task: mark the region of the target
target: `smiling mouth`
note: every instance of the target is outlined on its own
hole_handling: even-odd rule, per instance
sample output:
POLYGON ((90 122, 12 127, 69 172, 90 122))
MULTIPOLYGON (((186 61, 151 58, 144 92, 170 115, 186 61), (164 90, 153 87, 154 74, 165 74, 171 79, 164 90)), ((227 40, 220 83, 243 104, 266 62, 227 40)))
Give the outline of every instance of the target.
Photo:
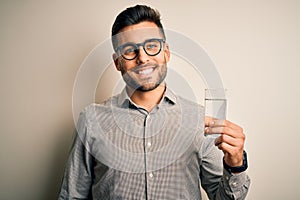
POLYGON ((151 74, 155 69, 155 67, 150 67, 152 68, 140 69, 135 71, 135 73, 137 73, 139 75, 143 75, 143 76, 151 74))
POLYGON ((142 75, 146 75, 151 74, 154 70, 154 68, 147 68, 149 69, 140 70, 139 69, 138 74, 142 75))

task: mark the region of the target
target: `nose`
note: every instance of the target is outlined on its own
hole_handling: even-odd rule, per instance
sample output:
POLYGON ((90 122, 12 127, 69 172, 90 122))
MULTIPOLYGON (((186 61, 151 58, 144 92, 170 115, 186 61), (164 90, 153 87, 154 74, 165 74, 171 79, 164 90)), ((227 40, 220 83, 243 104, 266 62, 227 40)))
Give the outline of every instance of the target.
POLYGON ((149 61, 149 57, 145 51, 144 50, 142 46, 139 46, 137 60, 138 63, 147 63, 145 62, 149 61))

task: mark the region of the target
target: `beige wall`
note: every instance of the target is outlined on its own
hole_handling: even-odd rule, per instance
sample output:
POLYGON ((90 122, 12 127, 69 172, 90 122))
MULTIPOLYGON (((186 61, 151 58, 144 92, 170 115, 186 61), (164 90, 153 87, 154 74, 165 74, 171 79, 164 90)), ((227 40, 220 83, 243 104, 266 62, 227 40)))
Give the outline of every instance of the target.
MULTIPOLYGON (((0 156, 0 199, 5 200, 29 199, 34 200, 51 200, 56 198, 74 127, 72 115, 72 89, 77 71, 84 58, 96 45, 109 37, 111 25, 117 13, 126 7, 142 1, 121 1, 111 0, 106 3, 99 1, 0 1, 0 90, 1 94, 0 115, 0 156)), ((247 135, 246 147, 249 154, 250 167, 248 172, 252 179, 251 189, 247 199, 262 200, 299 199, 300 158, 298 154, 299 136, 298 126, 300 111, 298 104, 300 99, 299 79, 300 65, 300 4, 297 0, 257 1, 188 1, 152 1, 146 2, 160 10, 165 27, 179 32, 189 37, 204 47, 217 66, 229 94, 228 118, 243 126, 247 135)))

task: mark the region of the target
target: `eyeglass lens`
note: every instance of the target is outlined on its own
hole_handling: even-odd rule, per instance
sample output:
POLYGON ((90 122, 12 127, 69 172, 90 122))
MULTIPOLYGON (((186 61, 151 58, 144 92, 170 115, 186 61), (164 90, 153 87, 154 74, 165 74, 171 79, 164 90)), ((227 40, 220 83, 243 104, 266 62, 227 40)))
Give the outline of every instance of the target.
POLYGON ((136 44, 134 43, 128 43, 122 46, 120 49, 122 56, 126 59, 131 60, 137 57, 137 56, 139 52, 139 46, 142 46, 145 52, 150 56, 154 56, 158 54, 161 50, 161 46, 162 40, 160 39, 149 39, 151 40, 147 40, 143 43, 136 44))

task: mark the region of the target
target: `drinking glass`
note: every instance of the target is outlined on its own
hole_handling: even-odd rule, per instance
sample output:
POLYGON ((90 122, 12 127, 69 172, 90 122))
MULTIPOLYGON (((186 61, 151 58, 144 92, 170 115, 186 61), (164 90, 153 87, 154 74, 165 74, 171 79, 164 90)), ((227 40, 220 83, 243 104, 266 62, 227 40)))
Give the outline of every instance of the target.
MULTIPOLYGON (((208 88, 210 89, 205 89, 205 116, 207 117, 211 117, 218 120, 226 120, 227 104, 226 94, 227 90, 223 88, 208 88)), ((217 137, 221 134, 208 134, 206 135, 210 135, 213 137, 217 137)))

